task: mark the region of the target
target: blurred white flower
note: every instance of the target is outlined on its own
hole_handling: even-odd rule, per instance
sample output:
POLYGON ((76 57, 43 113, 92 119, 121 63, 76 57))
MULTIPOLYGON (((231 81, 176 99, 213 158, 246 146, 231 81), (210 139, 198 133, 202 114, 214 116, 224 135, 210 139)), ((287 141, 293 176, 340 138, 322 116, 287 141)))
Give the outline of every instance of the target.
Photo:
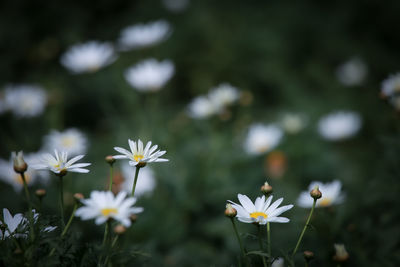
POLYGON ((368 69, 364 61, 358 58, 352 58, 337 68, 336 75, 339 81, 344 85, 349 86, 358 85, 362 83, 367 75, 368 69))
POLYGON ((349 255, 346 249, 345 248, 344 244, 334 244, 335 251, 335 255, 333 257, 334 260, 338 262, 346 262, 349 257, 349 255))
POLYGON ((215 109, 219 112, 223 111, 225 107, 226 107, 232 104, 238 100, 240 96, 240 93, 238 89, 234 87, 227 83, 223 83, 218 86, 214 88, 211 89, 208 95, 209 98, 215 109))
POLYGON ((284 267, 284 259, 282 257, 278 257, 280 258, 275 259, 271 266, 272 267, 284 267))
POLYGON ((86 43, 82 43, 74 45, 67 50, 62 56, 60 61, 62 65, 75 74, 89 72, 94 72, 114 62, 117 58, 114 48, 111 43, 94 41, 90 41, 86 43))
POLYGON ((162 2, 165 8, 170 11, 173 12, 178 13, 184 11, 188 6, 190 2, 190 0, 162 0, 162 2))
POLYGON ((76 212, 75 216, 79 217, 83 220, 95 219, 95 224, 102 224, 111 218, 119 222, 128 228, 131 224, 130 215, 140 213, 144 209, 140 207, 133 207, 137 199, 130 197, 126 198, 126 192, 122 192, 118 193, 118 195, 114 197, 113 193, 109 191, 92 191, 89 199, 85 199, 81 201, 84 206, 80 207, 76 212))
MULTIPOLYGON (((24 220, 24 216, 20 213, 18 213, 13 216, 11 214, 7 208, 3 208, 3 221, 4 223, 7 227, 4 231, 0 230, 0 239, 6 238, 10 236, 15 234, 18 227, 24 220)), ((14 236, 17 237, 19 236, 14 236)))
POLYGON ((314 189, 317 185, 319 187, 319 191, 322 193, 322 197, 316 201, 316 207, 327 207, 336 204, 342 203, 344 199, 344 195, 341 192, 342 183, 338 180, 334 181, 329 183, 322 184, 324 183, 317 181, 311 183, 308 188, 308 191, 303 191, 300 195, 297 201, 298 206, 305 208, 311 208, 313 204, 314 200, 310 195, 310 191, 314 189))
POLYGON ((151 146, 152 142, 150 141, 147 143, 145 148, 143 148, 143 142, 139 139, 137 143, 129 139, 128 140, 129 145, 131 152, 125 149, 120 147, 113 147, 117 151, 123 155, 118 155, 112 156, 116 159, 128 159, 131 166, 136 166, 139 164, 144 164, 154 162, 164 162, 169 160, 167 159, 159 158, 167 152, 158 150, 157 151, 158 145, 151 146))
POLYGON ((34 117, 42 114, 44 110, 47 103, 47 95, 44 89, 38 86, 21 84, 22 85, 10 85, 6 86, 4 93, 4 110, 10 110, 18 117, 34 117))
POLYGON ((55 150, 68 152, 69 155, 73 156, 86 153, 88 146, 88 140, 86 136, 79 130, 74 128, 70 128, 62 132, 54 130, 50 132, 51 133, 44 137, 44 147, 46 151, 53 151, 55 150))
POLYGON ((148 59, 128 68, 125 72, 125 77, 128 82, 131 86, 139 91, 144 91, 142 92, 151 91, 158 91, 170 80, 173 75, 175 71, 174 65, 170 60, 166 60, 159 62, 155 59, 148 59))
MULTIPOLYGON (((156 185, 156 182, 154 176, 154 172, 148 167, 141 169, 140 174, 140 179, 138 179, 135 191, 135 197, 140 197, 144 195, 153 191, 156 185)), ((121 169, 124 180, 121 186, 122 190, 130 194, 132 190, 133 186, 135 171, 129 164, 124 162, 121 169)))
POLYGON ((64 151, 60 153, 54 149, 55 157, 49 153, 43 154, 40 163, 34 164, 33 163, 32 168, 39 170, 49 170, 57 174, 65 175, 68 172, 87 173, 90 171, 84 168, 92 164, 90 163, 81 163, 73 164, 84 157, 84 155, 79 155, 73 158, 68 161, 68 153, 64 151))
POLYGON ((258 155, 269 151, 275 148, 280 142, 283 136, 283 131, 278 127, 274 125, 253 124, 249 128, 248 134, 244 144, 244 148, 248 154, 254 155, 258 155))
POLYGON ((303 115, 294 113, 288 113, 283 116, 281 123, 282 128, 288 133, 291 134, 295 134, 299 132, 305 128, 306 124, 306 119, 303 115))
POLYGON ((325 116, 320 119, 318 123, 318 130, 320 135, 326 140, 335 141, 349 138, 353 136, 360 130, 362 122, 359 114, 355 112, 345 111, 336 111, 325 116))
POLYGON ((387 97, 389 97, 388 98, 400 93, 400 73, 396 73, 396 74, 390 76, 382 82, 381 88, 381 92, 382 96, 387 97))
POLYGON ((171 31, 170 25, 167 21, 161 20, 156 21, 145 24, 138 24, 124 28, 121 33, 118 43, 119 50, 125 51, 146 47, 157 44, 164 40, 169 36, 171 31))
MULTIPOLYGON (((23 187, 23 182, 20 174, 16 173, 13 167, 14 163, 12 158, 8 161, 0 159, 0 180, 7 183, 11 185, 16 192, 20 192, 23 187)), ((24 159, 28 166, 28 170, 24 173, 26 182, 28 186, 33 184, 38 181, 44 184, 48 183, 49 173, 42 171, 38 171, 29 166, 37 163, 38 152, 24 155, 24 159)))
POLYGON ((282 203, 283 199, 282 197, 271 204, 273 196, 269 196, 266 200, 265 196, 257 197, 254 204, 246 195, 238 194, 238 198, 241 205, 235 203, 231 201, 229 201, 236 210, 237 214, 236 216, 239 221, 246 223, 257 223, 261 225, 264 225, 269 222, 285 223, 289 222, 289 219, 285 217, 277 217, 284 212, 292 208, 294 205, 289 205, 283 206, 279 208, 277 207, 282 203))
POLYGON ((216 112, 215 106, 213 104, 210 100, 210 99, 204 96, 201 96, 194 98, 188 107, 188 115, 193 118, 197 119, 201 119, 210 117, 210 116, 215 114, 216 112))

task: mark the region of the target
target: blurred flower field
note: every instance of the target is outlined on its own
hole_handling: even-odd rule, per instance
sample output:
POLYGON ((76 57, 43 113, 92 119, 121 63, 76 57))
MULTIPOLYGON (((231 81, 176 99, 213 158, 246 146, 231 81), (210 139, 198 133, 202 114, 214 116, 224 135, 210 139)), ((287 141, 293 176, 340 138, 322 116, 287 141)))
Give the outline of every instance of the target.
POLYGON ((400 186, 400 123, 400 38, 396 33, 400 3, 372 1, 357 2, 221 1, 175 0, 34 2, 21 0, 2 2, 0 10, 2 60, 0 66, 0 266, 366 266, 400 266, 399 198, 400 186))

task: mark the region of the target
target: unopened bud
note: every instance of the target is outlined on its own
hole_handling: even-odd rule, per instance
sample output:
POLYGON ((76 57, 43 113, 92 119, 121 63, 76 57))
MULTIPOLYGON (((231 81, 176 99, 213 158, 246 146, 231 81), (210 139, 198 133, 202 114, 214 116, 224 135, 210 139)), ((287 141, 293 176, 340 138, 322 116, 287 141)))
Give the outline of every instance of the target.
POLYGON ((336 253, 333 257, 333 261, 334 260, 337 262, 344 262, 348 260, 349 256, 349 255, 345 248, 343 244, 334 244, 335 249, 336 253))
POLYGON ((115 233, 118 235, 120 235, 126 232, 127 228, 121 224, 119 224, 115 226, 113 230, 114 230, 114 234, 115 233))
POLYGON ((225 212, 225 216, 230 217, 228 218, 233 218, 237 215, 237 211, 236 209, 232 207, 232 205, 228 203, 226 206, 225 212))
POLYGON ((136 214, 132 214, 130 217, 131 222, 134 223, 136 222, 138 217, 137 216, 136 214))
POLYGON ((21 151, 19 152, 12 152, 12 156, 14 164, 13 167, 14 167, 14 171, 21 174, 22 173, 23 173, 27 170, 28 166, 24 160, 23 156, 23 152, 21 151))
POLYGON ((273 192, 273 190, 272 186, 267 183, 269 182, 265 182, 264 185, 261 186, 261 192, 267 196, 273 192))
POLYGON ((314 189, 313 188, 310 192, 310 195, 313 199, 314 197, 314 200, 320 199, 322 196, 322 194, 320 190, 319 191, 319 186, 315 186, 314 189))
POLYGON ((105 157, 105 161, 111 165, 112 166, 115 161, 116 161, 114 157, 110 155, 109 155, 105 157))
POLYGON ((42 199, 46 194, 47 193, 45 189, 38 189, 35 191, 35 195, 40 199, 42 199))
POLYGON ((311 251, 304 251, 303 254, 304 257, 307 262, 313 259, 314 259, 314 253, 311 251))
POLYGON ((84 199, 84 195, 80 193, 75 193, 73 196, 75 201, 78 203, 80 203, 81 200, 84 199))

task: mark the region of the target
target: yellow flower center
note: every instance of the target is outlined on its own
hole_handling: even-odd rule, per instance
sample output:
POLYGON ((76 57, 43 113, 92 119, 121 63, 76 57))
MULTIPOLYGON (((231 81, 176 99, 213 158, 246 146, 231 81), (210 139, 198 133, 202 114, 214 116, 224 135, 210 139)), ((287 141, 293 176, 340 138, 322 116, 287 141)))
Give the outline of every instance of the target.
POLYGON ((262 217, 265 219, 268 217, 267 214, 266 214, 262 212, 254 212, 250 214, 250 217, 256 219, 261 216, 262 217))
POLYGON ((69 136, 68 137, 64 137, 62 140, 62 145, 65 147, 71 147, 74 143, 75 139, 69 136))
POLYGON ((133 157, 136 162, 138 162, 145 157, 142 155, 134 155, 133 157))
POLYGON ((329 198, 322 198, 319 203, 320 205, 320 206, 324 207, 329 206, 332 202, 333 201, 329 198))
MULTIPOLYGON (((19 174, 15 174, 14 177, 15 182, 17 182, 19 184, 23 185, 23 181, 21 175, 19 174)), ((29 174, 25 173, 24 174, 26 183, 29 184, 31 180, 31 176, 29 174)))
POLYGON ((119 211, 115 208, 105 208, 101 210, 101 214, 106 217, 110 216, 112 214, 117 214, 118 212, 119 211))

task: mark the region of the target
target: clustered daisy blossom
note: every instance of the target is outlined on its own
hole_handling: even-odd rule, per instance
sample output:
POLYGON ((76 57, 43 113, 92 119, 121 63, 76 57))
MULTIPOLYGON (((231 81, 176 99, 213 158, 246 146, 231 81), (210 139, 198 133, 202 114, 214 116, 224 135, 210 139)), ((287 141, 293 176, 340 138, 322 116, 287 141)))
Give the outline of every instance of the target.
POLYGON ((266 200, 265 196, 257 197, 254 204, 246 195, 238 194, 240 205, 233 202, 229 201, 236 210, 237 214, 236 216, 239 221, 246 223, 257 223, 261 225, 265 225, 269 222, 286 223, 290 221, 287 217, 279 217, 282 213, 293 208, 293 205, 288 205, 277 208, 282 203, 283 199, 282 197, 271 204, 273 196, 269 196, 266 200))
POLYGON ((56 150, 54 150, 55 157, 48 153, 42 155, 41 162, 32 166, 34 168, 38 170, 49 170, 57 174, 64 175, 68 172, 87 173, 90 171, 84 168, 92 164, 89 163, 79 163, 73 164, 84 157, 84 155, 80 155, 76 156, 69 160, 68 159, 68 152, 61 152, 61 153, 56 150))
POLYGON ((280 142, 283 136, 283 131, 277 126, 272 124, 268 125, 260 124, 254 124, 250 126, 246 139, 244 143, 244 148, 247 153, 253 155, 257 155, 265 153, 275 148, 280 142))
POLYGON ((164 40, 169 36, 171 31, 170 28, 171 28, 168 22, 163 20, 159 20, 145 24, 138 24, 127 27, 121 31, 120 37, 118 41, 118 45, 120 50, 124 51, 146 47, 156 44, 164 40))
POLYGON ((149 141, 144 148, 143 143, 140 139, 136 142, 129 139, 128 141, 131 152, 125 149, 120 147, 113 147, 117 151, 123 155, 112 156, 116 159, 128 159, 131 166, 136 166, 139 164, 144 164, 154 162, 163 162, 168 161, 168 159, 160 158, 162 156, 167 152, 158 150, 157 151, 158 145, 151 146, 153 142, 149 141))
POLYGON ((75 155, 82 154, 86 153, 88 145, 88 141, 86 136, 79 130, 74 128, 71 128, 61 132, 54 130, 50 132, 51 133, 44 137, 44 141, 45 145, 44 146, 47 151, 54 151, 55 148, 59 151, 64 151, 73 156, 75 155))
POLYGON ((102 224, 111 218, 119 222, 128 228, 131 224, 130 216, 139 213, 143 211, 143 207, 133 207, 137 199, 130 197, 126 198, 126 192, 122 192, 118 193, 118 195, 114 197, 113 193, 109 191, 92 191, 89 199, 80 200, 84 206, 80 207, 76 212, 75 216, 79 217, 83 220, 95 219, 95 224, 102 224))
MULTIPOLYGON (((139 198, 144 195, 153 191, 156 185, 156 181, 154 177, 154 171, 150 168, 145 167, 140 172, 140 179, 138 179, 135 191, 135 197, 139 198)), ((124 181, 121 186, 121 190, 122 190, 128 193, 131 193, 134 181, 135 180, 130 178, 134 176, 135 172, 133 168, 125 161, 121 168, 124 181)))
POLYGON ((61 64, 65 67, 72 72, 77 74, 81 73, 90 72, 94 72, 112 63, 116 60, 117 56, 115 53, 114 47, 110 43, 104 42, 104 43, 96 41, 90 41, 86 43, 82 43, 74 45, 68 49, 68 51, 63 54, 61 58, 61 64))
POLYGON ((310 191, 318 186, 319 190, 322 194, 321 198, 316 201, 316 207, 325 207, 333 205, 342 203, 344 200, 344 196, 341 192, 342 183, 338 180, 328 183, 323 183, 318 181, 312 182, 309 186, 308 191, 303 191, 300 195, 297 201, 298 206, 305 208, 311 208, 314 200, 310 196, 310 191))
POLYGON ((341 140, 349 138, 353 136, 360 130, 362 122, 360 115, 358 113, 349 111, 336 111, 325 116, 320 119, 318 123, 318 129, 319 133, 323 138, 327 140, 334 141, 341 140))
POLYGON ((367 75, 368 69, 364 61, 359 58, 356 58, 356 57, 351 59, 339 66, 336 72, 336 75, 338 79, 343 85, 350 86, 358 85, 362 83, 367 75))
POLYGON ((146 92, 150 91, 151 92, 158 91, 171 79, 174 74, 175 70, 174 64, 169 60, 165 60, 160 62, 155 59, 147 59, 129 68, 125 72, 125 78, 131 86, 139 91, 146 92))
POLYGON ((47 103, 47 96, 46 92, 42 87, 38 86, 25 84, 19 85, 10 85, 6 86, 4 93, 4 110, 10 110, 15 116, 20 117, 34 117, 42 114, 44 110, 47 103))
POLYGON ((188 109, 188 115, 193 118, 198 119, 208 118, 216 113, 216 111, 215 107, 208 97, 204 96, 198 96, 189 104, 188 109))

